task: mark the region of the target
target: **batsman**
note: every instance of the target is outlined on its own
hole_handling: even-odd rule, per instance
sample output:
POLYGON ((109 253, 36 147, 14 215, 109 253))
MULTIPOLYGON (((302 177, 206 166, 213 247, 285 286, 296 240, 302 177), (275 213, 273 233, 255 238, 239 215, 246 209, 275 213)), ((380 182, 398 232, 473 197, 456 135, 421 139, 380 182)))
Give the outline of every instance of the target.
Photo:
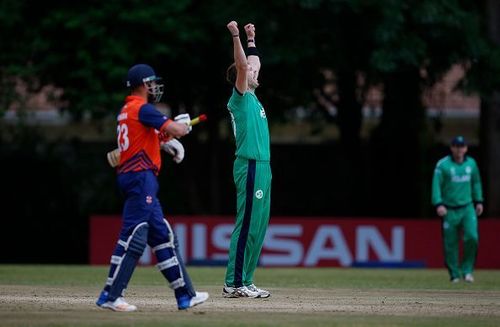
POLYGON ((271 175, 270 158, 270 140, 266 112, 254 92, 259 85, 258 78, 261 65, 255 41, 255 25, 247 24, 244 28, 246 35, 247 53, 245 54, 240 38, 238 24, 232 20, 227 26, 232 36, 234 59, 234 63, 227 69, 227 79, 233 87, 231 95, 227 105, 236 142, 236 148, 233 174, 237 195, 237 209, 235 226, 231 238, 225 281, 222 293, 224 297, 231 298, 247 297, 252 298, 266 298, 270 296, 270 292, 256 287, 254 283, 254 274, 259 258, 270 216, 271 175))
POLYGON ((438 161, 434 173, 432 184, 432 203, 435 207, 438 215, 443 218, 442 225, 445 262, 448 269, 451 282, 456 283, 463 277, 465 281, 470 283, 474 281, 473 272, 478 246, 478 224, 477 217, 483 213, 483 199, 481 182, 478 168, 474 159, 466 155, 468 149, 465 140, 462 136, 456 136, 452 141, 450 146, 451 154, 438 161), (463 257, 459 266, 459 236, 463 230, 463 257))
POLYGON ((178 249, 175 235, 168 221, 164 217, 163 211, 157 195, 159 188, 157 179, 161 166, 160 144, 164 141, 165 146, 164 150, 173 154, 176 162, 182 161, 184 150, 181 144, 174 137, 179 138, 191 132, 190 119, 188 114, 179 115, 173 120, 159 112, 154 105, 159 101, 163 93, 163 84, 150 65, 138 64, 130 68, 127 74, 127 84, 130 94, 125 98, 125 102, 117 118, 117 134, 118 156, 115 151, 107 155, 111 165, 116 166, 118 186, 125 199, 122 216, 122 228, 114 251, 111 257, 109 273, 104 288, 95 304, 99 307, 121 312, 136 311, 137 307, 126 302, 124 298, 124 294, 139 259, 147 244, 151 247, 158 261, 157 267, 174 292, 178 309, 183 310, 205 302, 209 293, 195 291, 181 257, 177 255, 178 249))

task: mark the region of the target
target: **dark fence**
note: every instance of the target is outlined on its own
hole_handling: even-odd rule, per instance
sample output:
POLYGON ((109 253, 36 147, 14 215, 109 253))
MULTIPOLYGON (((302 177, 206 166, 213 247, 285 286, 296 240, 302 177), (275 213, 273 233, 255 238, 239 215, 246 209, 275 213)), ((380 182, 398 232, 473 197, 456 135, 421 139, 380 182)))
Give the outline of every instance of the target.
MULTIPOLYGON (((116 186, 114 170, 107 165, 105 154, 115 146, 110 143, 84 143, 78 140, 65 142, 41 143, 35 140, 22 140, 14 144, 0 144, 0 159, 2 163, 0 196, 1 204, 2 229, 0 262, 86 263, 88 255, 88 217, 92 214, 116 214, 121 212, 121 200, 116 186)), ((429 217, 434 214, 429 203, 432 172, 435 162, 447 153, 446 147, 431 148, 418 162, 426 163, 418 167, 409 159, 375 150, 367 144, 358 151, 345 151, 336 143, 316 145, 272 145, 272 215, 313 216, 429 217)), ((178 166, 165 154, 160 180, 160 198, 166 215, 183 214, 208 214, 231 215, 235 210, 235 191, 232 179, 233 143, 201 144, 187 139, 183 141, 187 152, 184 162, 178 166)))

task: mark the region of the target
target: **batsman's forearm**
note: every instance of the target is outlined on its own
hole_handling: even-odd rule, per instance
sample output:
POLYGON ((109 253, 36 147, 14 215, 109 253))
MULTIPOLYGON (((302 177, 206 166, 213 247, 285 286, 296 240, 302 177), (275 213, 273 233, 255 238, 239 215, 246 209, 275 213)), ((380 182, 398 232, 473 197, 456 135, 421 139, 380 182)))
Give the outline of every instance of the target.
POLYGON ((165 132, 170 135, 174 137, 181 137, 189 133, 189 131, 187 125, 175 122, 173 122, 169 124, 163 129, 162 128, 162 132, 165 132))

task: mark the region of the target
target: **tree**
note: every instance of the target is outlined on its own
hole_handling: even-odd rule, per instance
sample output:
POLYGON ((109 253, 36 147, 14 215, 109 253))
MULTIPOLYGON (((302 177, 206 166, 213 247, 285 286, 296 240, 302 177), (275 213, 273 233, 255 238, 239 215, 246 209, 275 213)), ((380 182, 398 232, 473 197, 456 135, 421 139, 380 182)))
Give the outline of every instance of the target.
POLYGON ((380 146, 386 149, 385 154, 392 157, 392 161, 404 163, 386 169, 387 174, 396 172, 398 176, 392 180, 408 180, 409 187, 397 201, 407 201, 408 205, 414 204, 424 208, 421 203, 429 203, 425 197, 416 202, 410 199, 426 193, 418 192, 427 182, 422 169, 426 164, 425 152, 428 147, 423 136, 425 131, 424 119, 424 111, 420 102, 422 87, 431 85, 441 77, 454 64, 462 64, 467 71, 466 76, 461 85, 464 91, 478 91, 484 95, 495 85, 499 86, 498 71, 498 57, 493 56, 499 50, 487 39, 482 5, 475 2, 467 1, 441 0, 443 1, 413 1, 407 2, 391 1, 381 2, 379 8, 382 19, 375 29, 375 49, 372 55, 372 65, 381 74, 386 85, 383 122, 378 132, 381 139, 380 146))
MULTIPOLYGON (((482 158, 484 162, 483 166, 484 168, 482 177, 486 193, 486 205, 489 215, 494 216, 500 215, 500 204, 497 200, 500 196, 500 145, 498 141, 500 138, 500 130, 498 124, 500 120, 500 95, 497 88, 490 84, 485 87, 487 91, 483 92, 481 114, 481 143, 484 147, 483 148, 482 158)), ((500 19, 499 15, 500 11, 500 2, 497 0, 488 0, 486 3, 486 10, 489 22, 488 27, 489 34, 494 43, 500 47, 500 31, 499 27, 500 19)), ((491 64, 499 64, 500 53, 496 50, 491 52, 491 64)), ((489 75, 499 72, 495 69, 485 73, 488 81, 493 80, 499 76, 493 76, 489 75)))
MULTIPOLYGON (((370 188, 383 187, 381 191, 369 196, 376 203, 385 203, 387 193, 406 185, 405 192, 396 192, 394 201, 402 201, 400 208, 417 208, 429 201, 421 198, 427 145, 422 136, 425 131, 424 110, 420 102, 422 87, 433 83, 454 64, 459 63, 467 67, 467 76, 462 85, 465 89, 489 92, 499 85, 500 71, 498 48, 488 41, 483 7, 474 1, 462 0, 306 0, 232 1, 150 1, 146 4, 140 0, 78 1, 69 3, 53 0, 39 2, 4 0, 0 5, 0 62, 5 63, 0 70, 2 105, 5 109, 12 98, 6 90, 12 87, 12 76, 31 81, 33 87, 51 84, 65 88, 66 109, 77 119, 86 111, 91 112, 94 120, 113 115, 118 109, 126 90, 122 82, 129 66, 139 62, 149 62, 166 80, 166 101, 177 111, 186 106, 190 111, 207 112, 212 122, 226 119, 225 107, 229 90, 224 81, 225 68, 231 63, 231 46, 225 26, 233 18, 242 24, 251 21, 257 25, 257 44, 263 56, 262 97, 270 111, 269 115, 273 120, 292 106, 310 101, 313 82, 319 67, 330 67, 337 72, 340 94, 339 121, 347 174, 352 180, 350 194, 355 198, 363 178, 360 151, 361 102, 357 93, 356 75, 362 71, 370 82, 382 82, 386 85, 383 121, 370 140, 375 162, 370 168, 375 177, 370 188), (396 167, 386 162, 403 162, 396 167)), ((218 124, 209 124, 208 146, 214 154, 220 141, 218 124)), ((210 162, 213 190, 209 195, 216 198, 218 157, 214 156, 210 162)), ((396 210, 393 214, 405 214, 396 210)))

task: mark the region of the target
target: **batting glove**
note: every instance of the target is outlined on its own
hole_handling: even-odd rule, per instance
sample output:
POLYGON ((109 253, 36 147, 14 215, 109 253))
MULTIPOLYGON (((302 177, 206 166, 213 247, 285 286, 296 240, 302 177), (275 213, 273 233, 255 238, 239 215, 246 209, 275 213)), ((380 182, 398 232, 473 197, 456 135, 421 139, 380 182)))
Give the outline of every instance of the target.
POLYGON ((185 150, 182 144, 177 139, 173 138, 173 139, 167 142, 161 144, 161 148, 166 152, 173 156, 173 160, 178 164, 183 160, 185 154, 185 150))
POLYGON ((114 168, 115 167, 119 165, 120 159, 120 154, 119 149, 114 149, 114 150, 107 153, 107 159, 110 166, 114 168))
POLYGON ((165 143, 169 141, 174 137, 165 132, 160 132, 158 135, 160 142, 161 143, 165 143))
POLYGON ((174 120, 175 122, 179 123, 183 123, 187 125, 188 127, 188 132, 191 132, 192 128, 191 123, 191 119, 189 114, 187 113, 183 113, 185 114, 180 114, 175 117, 174 120))

